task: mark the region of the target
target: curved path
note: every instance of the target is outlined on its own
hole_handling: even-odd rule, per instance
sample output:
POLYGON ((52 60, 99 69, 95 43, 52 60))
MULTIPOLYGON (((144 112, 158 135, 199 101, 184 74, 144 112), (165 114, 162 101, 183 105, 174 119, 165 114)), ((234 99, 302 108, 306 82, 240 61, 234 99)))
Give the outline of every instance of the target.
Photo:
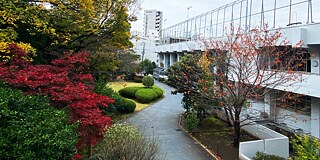
POLYGON ((174 89, 162 83, 155 81, 155 84, 165 90, 165 96, 162 100, 135 114, 126 121, 133 124, 143 131, 147 135, 153 135, 157 139, 160 144, 160 155, 165 157, 166 160, 204 160, 213 159, 200 145, 182 131, 179 127, 178 122, 179 114, 184 112, 183 108, 181 105, 182 94, 175 95, 171 95, 171 91, 174 89))

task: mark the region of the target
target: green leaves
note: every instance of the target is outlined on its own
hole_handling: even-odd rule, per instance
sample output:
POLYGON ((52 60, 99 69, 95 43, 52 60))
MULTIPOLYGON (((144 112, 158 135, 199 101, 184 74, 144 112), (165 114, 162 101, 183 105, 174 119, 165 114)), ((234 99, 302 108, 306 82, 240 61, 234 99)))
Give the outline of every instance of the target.
POLYGON ((294 157, 295 160, 313 160, 320 159, 319 150, 320 152, 320 141, 315 138, 309 137, 311 136, 304 135, 298 136, 297 134, 291 141, 291 142, 296 154, 294 157))
POLYGON ((40 2, 17 0, 12 1, 0 0, 0 40, 6 42, 17 42, 30 43, 32 47, 36 48, 39 53, 38 60, 46 59, 48 61, 54 55, 56 56, 65 51, 72 50, 78 51, 81 50, 89 50, 94 53, 99 51, 104 53, 109 52, 114 52, 118 50, 124 50, 133 46, 130 40, 130 23, 131 19, 128 13, 128 9, 136 0, 75 0, 68 0, 64 1, 56 0, 41 0, 45 5, 40 2), (50 51, 50 57, 43 55, 50 51))
POLYGON ((40 96, 23 95, 21 91, 8 88, 0 84, 0 155, 1 159, 71 159, 76 150, 75 151, 75 146, 77 139, 76 129, 77 125, 73 124, 71 125, 66 111, 62 110, 57 110, 49 106, 49 98, 38 95, 40 96))

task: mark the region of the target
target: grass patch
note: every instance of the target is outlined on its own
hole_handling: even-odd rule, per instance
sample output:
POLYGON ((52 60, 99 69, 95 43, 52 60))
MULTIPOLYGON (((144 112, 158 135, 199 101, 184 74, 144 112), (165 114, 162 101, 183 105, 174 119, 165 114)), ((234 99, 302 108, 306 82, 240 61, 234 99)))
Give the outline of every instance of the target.
POLYGON ((115 91, 117 92, 121 89, 125 88, 126 87, 145 87, 141 84, 143 83, 130 82, 122 81, 119 81, 115 82, 109 82, 108 85, 110 87, 115 91))
POLYGON ((213 116, 212 116, 210 117, 209 117, 203 120, 203 128, 206 128, 206 130, 222 130, 227 129, 230 127, 226 126, 226 123, 220 120, 213 116))
MULTIPOLYGON (((126 87, 144 87, 142 83, 131 82, 121 81, 117 81, 115 82, 108 82, 108 86, 113 89, 113 90, 117 92, 121 89, 125 88, 126 87)), ((158 101, 159 100, 149 103, 145 104, 137 102, 138 101, 134 100, 136 104, 136 107, 135 112, 141 111, 143 109, 149 106, 158 101)), ((158 88, 162 89, 160 87, 155 86, 153 87, 158 88)), ((127 98, 125 99, 131 100, 133 99, 129 99, 127 98)))

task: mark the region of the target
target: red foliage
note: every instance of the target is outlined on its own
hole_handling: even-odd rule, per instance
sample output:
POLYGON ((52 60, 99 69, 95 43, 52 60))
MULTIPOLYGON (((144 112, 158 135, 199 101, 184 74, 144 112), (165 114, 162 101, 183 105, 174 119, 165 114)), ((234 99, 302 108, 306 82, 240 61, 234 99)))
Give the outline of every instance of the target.
MULTIPOLYGON (((12 86, 20 89, 27 93, 34 94, 41 94, 49 96, 53 107, 60 109, 66 107, 68 107, 72 123, 80 122, 78 129, 79 138, 77 145, 78 150, 82 150, 86 146, 94 146, 102 139, 106 128, 111 125, 111 118, 104 115, 100 109, 102 107, 108 107, 108 104, 113 103, 113 100, 109 99, 108 97, 97 94, 92 91, 93 85, 94 84, 92 75, 85 72, 88 67, 86 65, 88 61, 88 52, 83 52, 74 55, 70 53, 66 53, 65 57, 54 60, 48 65, 33 65, 23 59, 23 51, 16 46, 12 46, 12 51, 16 53, 14 58, 8 63, 4 63, 0 64, 0 78, 12 86)), ((80 155, 75 155, 74 159, 79 159, 80 155)))

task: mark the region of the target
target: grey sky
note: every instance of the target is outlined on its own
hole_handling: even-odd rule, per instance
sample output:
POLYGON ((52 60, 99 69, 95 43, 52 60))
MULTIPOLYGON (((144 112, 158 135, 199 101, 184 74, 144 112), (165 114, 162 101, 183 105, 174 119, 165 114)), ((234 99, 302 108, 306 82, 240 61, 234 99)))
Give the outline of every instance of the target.
POLYGON ((214 9, 221 6, 232 2, 236 0, 143 0, 142 5, 142 9, 138 17, 138 21, 132 24, 132 30, 137 30, 142 31, 143 23, 143 12, 144 10, 155 9, 163 12, 164 15, 163 20, 166 19, 165 26, 168 27, 177 23, 183 21, 187 19, 187 7, 192 6, 189 11, 189 18, 193 17, 206 12, 214 9))
MULTIPOLYGON (((189 13, 189 18, 191 18, 222 6, 235 1, 236 0, 142 0, 142 9, 138 17, 138 21, 132 24, 132 30, 142 31, 143 27, 143 14, 144 10, 156 9, 157 10, 163 11, 163 20, 167 19, 164 25, 168 27, 183 21, 187 20, 187 7, 191 6, 189 13)), ((305 0, 293 0, 292 13, 291 18, 292 22, 299 22, 306 23, 307 19, 308 11, 308 5, 305 0), (297 3, 302 1, 305 3, 297 3)), ((276 23, 276 27, 282 27, 288 24, 289 7, 277 10, 276 18, 278 22, 276 23)), ((320 0, 312 0, 313 22, 320 22, 320 0)), ((253 0, 253 13, 260 12, 261 10, 261 0, 253 0)), ((264 8, 266 11, 272 9, 274 6, 274 1, 269 0, 264 2, 265 5, 264 8)), ((290 0, 277 0, 277 7, 281 7, 289 4, 290 0)), ((253 25, 258 25, 258 21, 260 20, 260 15, 258 15, 252 19, 253 25), (253 19, 256 18, 257 20, 253 19)), ((271 12, 264 14, 266 19, 269 19, 273 17, 271 12)))

